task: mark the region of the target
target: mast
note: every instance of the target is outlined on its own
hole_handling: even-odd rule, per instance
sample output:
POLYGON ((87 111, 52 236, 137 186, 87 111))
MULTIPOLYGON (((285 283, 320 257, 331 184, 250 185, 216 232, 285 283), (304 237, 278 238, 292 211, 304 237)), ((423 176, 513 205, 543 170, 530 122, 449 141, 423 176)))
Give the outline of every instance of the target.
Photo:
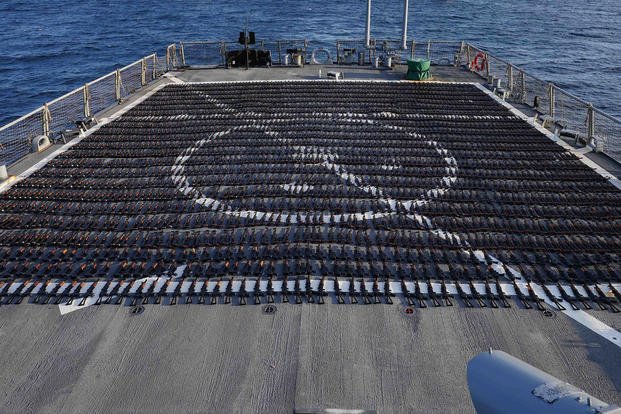
POLYGON ((402 50, 403 48, 403 50, 407 49, 407 39, 408 19, 409 0, 404 0, 403 24, 402 50))
POLYGON ((368 49, 370 46, 370 41, 371 21, 371 0, 367 0, 367 9, 366 28, 365 41, 365 45, 368 49))

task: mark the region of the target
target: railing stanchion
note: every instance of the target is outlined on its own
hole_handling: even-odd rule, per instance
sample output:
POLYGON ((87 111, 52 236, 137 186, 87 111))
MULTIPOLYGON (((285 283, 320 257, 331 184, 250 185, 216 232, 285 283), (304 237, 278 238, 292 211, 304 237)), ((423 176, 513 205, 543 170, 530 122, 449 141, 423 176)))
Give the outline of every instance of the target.
POLYGON ((167 47, 166 54, 166 66, 168 71, 170 71, 174 69, 177 65, 176 48, 176 44, 172 44, 167 47))
POLYGON ((145 86, 147 82, 146 77, 147 67, 147 63, 146 58, 143 58, 141 61, 141 86, 145 86))
MULTIPOLYGON (((595 132, 595 114, 594 109, 592 103, 589 103, 587 107, 587 143, 592 145, 594 140, 595 132)), ((600 153, 602 143, 598 140, 595 144, 595 151, 600 153)))
POLYGON ((282 65, 282 53, 281 42, 279 41, 277 41, 278 59, 278 64, 281 65, 282 65))
MULTIPOLYGON (((337 64, 339 64, 341 63, 340 58, 340 50, 339 52, 340 44, 338 40, 336 42, 336 58, 337 64)), ((367 47, 371 47, 369 46, 367 45, 367 47)))
POLYGON ((122 83, 120 70, 118 68, 115 72, 115 98, 119 104, 121 101, 121 83, 122 83))
POLYGON ((224 41, 220 41, 219 46, 220 44, 220 54, 222 59, 223 65, 224 67, 228 66, 228 64, 226 58, 226 42, 224 41))
POLYGON ((152 80, 156 79, 157 75, 157 54, 154 54, 153 57, 153 65, 152 76, 152 80))
POLYGON ((86 83, 83 87, 83 104, 84 102, 83 112, 85 117, 90 117, 91 115, 90 93, 90 91, 88 83, 86 83))
POLYGON ((458 54, 455 55, 454 64, 455 68, 460 66, 463 59, 466 47, 466 43, 465 41, 461 41, 459 50, 458 54))
POLYGON ((431 40, 428 40, 427 45, 427 59, 430 60, 431 52, 431 40))
POLYGON ((184 50, 184 46, 182 42, 180 42, 180 48, 181 62, 182 66, 186 66, 185 55, 184 50))
POLYGON ((410 53, 411 59, 414 59, 415 55, 415 40, 412 40, 411 43, 410 53))
POLYGON ((548 92, 549 108, 548 115, 552 118, 556 117, 555 116, 555 86, 551 83, 549 83, 548 88, 548 92))
POLYGON ((466 50, 466 56, 467 60, 466 64, 467 68, 471 70, 471 64, 470 66, 471 60, 471 48, 470 44, 468 44, 466 50))
POLYGON ((50 133, 51 113, 49 109, 48 105, 47 103, 43 105, 42 114, 42 125, 43 135, 48 136, 49 138, 50 133))
POLYGON ((520 71, 520 103, 525 104, 527 100, 527 94, 525 80, 525 75, 523 71, 520 71))
POLYGON ((507 80, 508 82, 507 89, 511 95, 513 92, 514 76, 513 71, 513 67, 510 63, 507 68, 507 80))
POLYGON ((485 53, 485 63, 486 77, 488 80, 489 82, 490 74, 490 64, 489 57, 488 53, 485 53))

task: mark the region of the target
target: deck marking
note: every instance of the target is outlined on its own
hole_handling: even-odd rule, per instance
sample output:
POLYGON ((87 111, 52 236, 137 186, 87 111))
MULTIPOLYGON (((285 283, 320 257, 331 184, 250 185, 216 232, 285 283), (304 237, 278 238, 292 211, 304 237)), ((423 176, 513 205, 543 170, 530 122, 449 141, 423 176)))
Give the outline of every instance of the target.
MULTIPOLYGON (((334 215, 329 213, 321 213, 320 216, 324 221, 332 219, 340 221, 345 218, 354 218, 360 220, 379 218, 388 216, 397 212, 396 206, 399 205, 407 210, 427 204, 432 198, 436 198, 446 193, 452 184, 456 181, 457 163, 454 157, 448 155, 448 151, 435 141, 427 139, 420 134, 407 131, 402 127, 382 124, 372 119, 368 119, 368 115, 359 113, 339 113, 324 112, 312 114, 314 119, 320 117, 348 122, 362 122, 386 129, 399 131, 417 139, 435 150, 443 159, 447 166, 447 175, 440 180, 442 185, 427 191, 426 198, 413 200, 399 201, 386 196, 382 190, 372 185, 363 185, 364 180, 360 177, 350 173, 341 165, 337 163, 338 154, 321 147, 306 147, 293 145, 290 139, 279 138, 280 134, 269 129, 258 120, 249 125, 235 127, 213 133, 206 138, 196 141, 193 146, 186 148, 176 159, 172 167, 172 179, 179 191, 186 195, 190 195, 194 201, 213 210, 220 208, 225 204, 203 194, 194 188, 185 174, 185 163, 191 155, 207 143, 240 130, 249 129, 257 129, 268 135, 276 138, 285 145, 295 150, 294 158, 302 159, 313 158, 322 161, 322 165, 346 182, 370 194, 390 208, 391 212, 378 213, 370 211, 362 213, 347 213, 334 215)), ((239 111, 233 107, 214 98, 209 94, 198 91, 193 92, 204 98, 211 104, 237 118, 274 116, 271 114, 239 111)), ((227 210, 222 213, 243 217, 255 217, 259 213, 266 213, 253 210, 227 210)), ((299 214, 303 220, 309 215, 314 213, 291 212, 279 214, 276 219, 283 223, 290 221, 292 216, 299 214)), ((428 225, 432 222, 426 217, 416 214, 408 216, 419 223, 428 225)), ((279 118, 270 118, 268 124, 286 121, 279 118)), ((383 117, 386 113, 374 114, 379 117, 383 117)))
MULTIPOLYGON (((617 346, 621 348, 621 333, 584 311, 569 309, 561 312, 617 346)), ((155 276, 136 280, 128 293, 135 293, 144 281, 150 281, 155 284, 155 292, 163 293, 165 282, 172 281, 165 292, 171 294, 175 289, 178 283, 182 283, 179 293, 186 294, 190 292, 192 281, 181 280, 173 281, 170 276, 155 276)), ((61 316, 93 305, 101 295, 101 290, 107 281, 98 281, 91 297, 87 298, 86 303, 81 306, 77 305, 82 298, 74 299, 74 304, 70 305, 62 304, 58 305, 61 316)), ((213 292, 216 285, 221 284, 220 294, 229 282, 229 278, 225 278, 218 281, 211 279, 203 281, 201 285, 195 287, 194 293, 198 292, 204 283, 207 283, 207 294, 213 292)), ((454 296, 459 294, 455 283, 459 283, 462 290, 467 294, 472 294, 472 290, 467 283, 450 281, 445 284, 447 293, 454 296)), ((300 289, 304 292, 306 288, 306 275, 296 275, 288 279, 287 285, 290 295, 294 295, 296 277, 300 277, 300 289)), ((555 311, 556 305, 550 301, 540 285, 531 282, 532 289, 555 311)), ((517 296, 514 287, 511 283, 501 282, 500 285, 505 295, 513 298, 517 296)), ((344 295, 348 294, 351 282, 349 278, 340 278, 339 283, 339 289, 344 295)), ((393 294, 403 294, 401 283, 397 281, 388 281, 390 290, 393 294)), ((329 293, 335 293, 335 279, 325 279, 324 284, 324 292, 329 293)), ((240 291, 242 280, 233 278, 230 292, 233 296, 240 291)), ((272 282, 272 292, 279 295, 284 289, 282 280, 272 282)), ((245 279, 245 289, 250 295, 253 290, 257 281, 253 279, 245 279)), ((263 294, 267 293, 268 280, 259 279, 259 291, 263 294)), ((441 283, 432 281, 431 288, 436 295, 441 296, 441 283)), ((481 294, 485 293, 486 285, 481 282, 474 282, 473 287, 481 294)), ((311 288, 317 291, 321 279, 313 278, 311 282, 311 288)), ((414 292, 415 286, 413 281, 407 280, 405 285, 409 292, 414 292)), ((426 283, 420 283, 419 287, 423 295, 430 293, 426 283)), ((354 280, 354 290, 359 293, 361 280, 358 276, 354 280)), ((174 278, 179 278, 183 271, 183 264, 173 272, 174 278)), ((364 280, 366 290, 372 293, 373 281, 364 280)), ((527 285, 523 282, 515 282, 522 291, 526 293, 527 285)), ((558 293, 557 285, 547 285, 548 289, 554 294, 558 293)), ((495 284, 491 284, 492 293, 498 294, 495 284)), ((581 286, 576 286, 582 295, 587 296, 581 286)), ((14 292, 23 287, 19 285, 9 292, 14 292)), ((616 289, 621 290, 621 284, 614 284, 616 289)))
MULTIPOLYGON (((390 212, 380 213, 373 212, 341 214, 319 214, 324 221, 333 219, 337 222, 349 218, 364 220, 386 217, 398 212, 397 205, 407 212, 405 216, 433 234, 452 243, 456 243, 467 254, 473 251, 469 243, 461 239, 458 234, 435 227, 431 219, 416 212, 416 208, 425 204, 445 193, 456 180, 458 167, 456 159, 448 155, 448 151, 440 146, 437 141, 427 140, 420 134, 408 131, 402 127, 387 124, 376 124, 380 127, 402 131, 434 148, 447 164, 446 170, 447 174, 442 180, 444 186, 432 189, 426 193, 428 199, 401 201, 389 198, 377 187, 359 184, 364 182, 361 178, 347 172, 344 167, 333 161, 338 158, 338 154, 333 154, 318 148, 310 149, 323 158, 323 165, 346 182, 368 193, 390 208, 390 212)), ((256 128, 276 138, 279 134, 256 121, 250 125, 238 126, 214 133, 198 141, 179 155, 171 168, 172 173, 171 177, 178 190, 186 196, 190 196, 196 202, 214 210, 219 210, 223 204, 218 200, 205 196, 193 187, 184 172, 184 164, 192 154, 206 143, 235 131, 250 128, 256 128)), ((194 90, 194 93, 204 98, 210 103, 237 118, 243 118, 249 116, 261 118, 267 114, 240 111, 229 105, 219 101, 206 93, 194 90)), ((238 211, 226 209, 222 213, 244 217, 254 217, 271 223, 272 219, 285 223, 292 218, 289 214, 280 214, 275 217, 272 213, 268 213, 251 210, 238 211)), ((351 113, 313 112, 314 117, 325 116, 348 122, 362 122, 375 125, 376 121, 368 118, 367 114, 351 113)), ((487 254, 493 267, 499 274, 508 279, 513 277, 521 280, 521 273, 513 268, 504 264, 491 254, 487 254), (507 271, 512 274, 507 276, 507 271)), ((474 254, 482 264, 487 265, 485 254, 477 249, 474 254)), ((304 158, 308 149, 300 146, 293 146, 300 158, 304 158)), ((300 214, 301 221, 305 221, 308 216, 315 213, 300 214)), ((282 121, 282 119, 268 119, 268 124, 282 121)), ((285 145, 292 146, 290 140, 280 139, 285 145)), ((376 113, 372 115, 382 117, 387 113, 376 113)))
MULTIPOLYGON (((58 305, 59 310, 61 315, 63 315, 94 305, 100 297, 105 297, 108 295, 102 295, 102 290, 108 281, 106 280, 96 281, 96 286, 93 291, 91 296, 88 297, 83 305, 78 305, 83 298, 76 298, 71 305, 67 305, 66 302, 58 305)), ((184 264, 179 266, 171 273, 169 272, 167 276, 155 276, 147 277, 135 280, 131 289, 128 293, 135 293, 140 287, 143 282, 148 281, 155 285, 155 292, 160 292, 166 282, 174 278, 181 278, 182 275, 187 266, 184 264)))

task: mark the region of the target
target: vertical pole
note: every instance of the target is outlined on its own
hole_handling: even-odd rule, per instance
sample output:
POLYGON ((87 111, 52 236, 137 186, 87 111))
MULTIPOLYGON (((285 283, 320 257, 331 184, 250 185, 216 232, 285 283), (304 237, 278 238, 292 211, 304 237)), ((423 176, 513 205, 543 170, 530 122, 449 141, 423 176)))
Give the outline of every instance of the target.
POLYGON ((485 55, 485 64, 486 76, 489 81, 490 75, 490 65, 489 56, 486 52, 485 55))
POLYGON ((167 47, 166 64, 168 72, 174 69, 177 65, 176 48, 176 44, 172 44, 167 47))
POLYGON ((454 60, 454 64, 455 68, 460 66, 464 56, 466 46, 465 41, 461 41, 460 43, 460 47, 459 51, 455 56, 454 60))
POLYGON ((157 75, 157 55, 158 54, 154 53, 153 58, 153 64, 152 75, 152 79, 156 79, 157 75))
POLYGON ((430 59, 431 51, 431 40, 428 40, 427 45, 427 59, 430 59))
MULTIPOLYGON (((594 109, 592 103, 589 103, 587 109, 587 138, 588 144, 593 144, 594 137, 595 133, 595 116, 594 109)), ((596 141, 595 151, 600 152, 601 148, 600 149, 601 143, 596 141)))
POLYGON ((411 59, 414 59, 415 55, 415 42, 413 39, 411 42, 410 53, 411 59))
POLYGON ((513 82, 514 84, 513 75, 513 66, 510 64, 509 63, 507 70, 507 76, 508 86, 507 86, 509 91, 512 92, 513 88, 513 82))
POLYGON ((226 42, 224 41, 220 41, 219 44, 219 52, 221 56, 223 66, 227 67, 226 54, 226 42))
POLYGON ((366 22, 365 43, 365 47, 369 48, 370 46, 371 26, 371 0, 367 0, 367 13, 366 22))
POLYGON ((49 136, 50 132, 51 112, 50 114, 49 108, 47 104, 43 104, 42 117, 42 123, 43 135, 48 136, 49 136))
POLYGON ((171 44, 170 49, 170 65, 168 69, 169 70, 173 70, 175 66, 176 50, 175 46, 171 44))
POLYGON ((146 78, 147 64, 146 58, 143 58, 141 61, 141 85, 144 86, 147 84, 146 78))
POLYGON ((248 35, 246 31, 244 45, 245 46, 246 60, 246 70, 249 70, 249 59, 248 40, 248 35))
POLYGON ((304 39, 304 53, 302 59, 302 65, 303 67, 306 63, 307 52, 309 47, 309 41, 306 39, 304 39))
POLYGON ((119 69, 118 68, 115 72, 115 96, 116 99, 120 104, 121 100, 121 74, 119 69))
POLYGON ((403 24, 402 50, 406 50, 407 48, 407 40, 408 18, 409 4, 408 0, 404 0, 403 24))
POLYGON ((185 66, 186 64, 184 50, 184 46, 182 42, 180 42, 180 50, 182 66, 185 66))
POLYGON ((522 104, 526 103, 527 99, 527 95, 525 79, 525 75, 523 71, 520 71, 520 90, 521 102, 522 104))
POLYGON ((280 65, 282 65, 282 53, 281 42, 279 41, 277 41, 278 59, 279 66, 280 65))
POLYGON ((244 42, 246 58, 246 70, 249 70, 249 59, 248 40, 249 42, 248 35, 249 37, 248 30, 248 17, 246 17, 246 23, 244 31, 244 42))
POLYGON ((548 113, 550 117, 554 118, 555 116, 555 88, 554 86, 551 82, 548 86, 548 91, 549 107, 549 111, 548 113))
POLYGON ((83 111, 85 118, 91 116, 90 93, 89 87, 88 83, 84 85, 83 90, 83 100, 84 106, 83 111))
POLYGON ((340 49, 340 44, 338 40, 336 42, 336 52, 337 64, 340 64, 341 62, 340 54, 339 47, 340 49))
POLYGON ((471 65, 471 47, 469 43, 466 48, 466 58, 467 60, 466 65, 468 69, 472 70, 471 65))

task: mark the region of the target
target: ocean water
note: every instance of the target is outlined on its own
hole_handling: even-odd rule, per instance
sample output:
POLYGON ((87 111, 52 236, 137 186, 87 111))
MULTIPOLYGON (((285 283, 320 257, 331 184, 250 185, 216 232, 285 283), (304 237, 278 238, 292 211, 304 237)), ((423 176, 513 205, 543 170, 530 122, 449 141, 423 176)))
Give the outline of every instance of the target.
MULTIPOLYGON (((227 1, 169 0, 165 2, 141 0, 87 0, 79 2, 66 0, 1 0, 0 9, 0 74, 4 81, 0 90, 0 126, 85 83, 154 51, 162 52, 166 44, 181 40, 234 40, 247 19, 259 38, 305 38, 322 41, 340 38, 364 38, 366 0, 286 0, 227 1)), ((616 116, 621 118, 621 6, 618 0, 524 0, 502 1, 470 0, 410 0, 409 36, 416 39, 469 40, 541 78, 551 81, 616 116)), ((377 1, 373 1, 372 36, 380 38, 400 38, 403 5, 401 1, 377 1)))

